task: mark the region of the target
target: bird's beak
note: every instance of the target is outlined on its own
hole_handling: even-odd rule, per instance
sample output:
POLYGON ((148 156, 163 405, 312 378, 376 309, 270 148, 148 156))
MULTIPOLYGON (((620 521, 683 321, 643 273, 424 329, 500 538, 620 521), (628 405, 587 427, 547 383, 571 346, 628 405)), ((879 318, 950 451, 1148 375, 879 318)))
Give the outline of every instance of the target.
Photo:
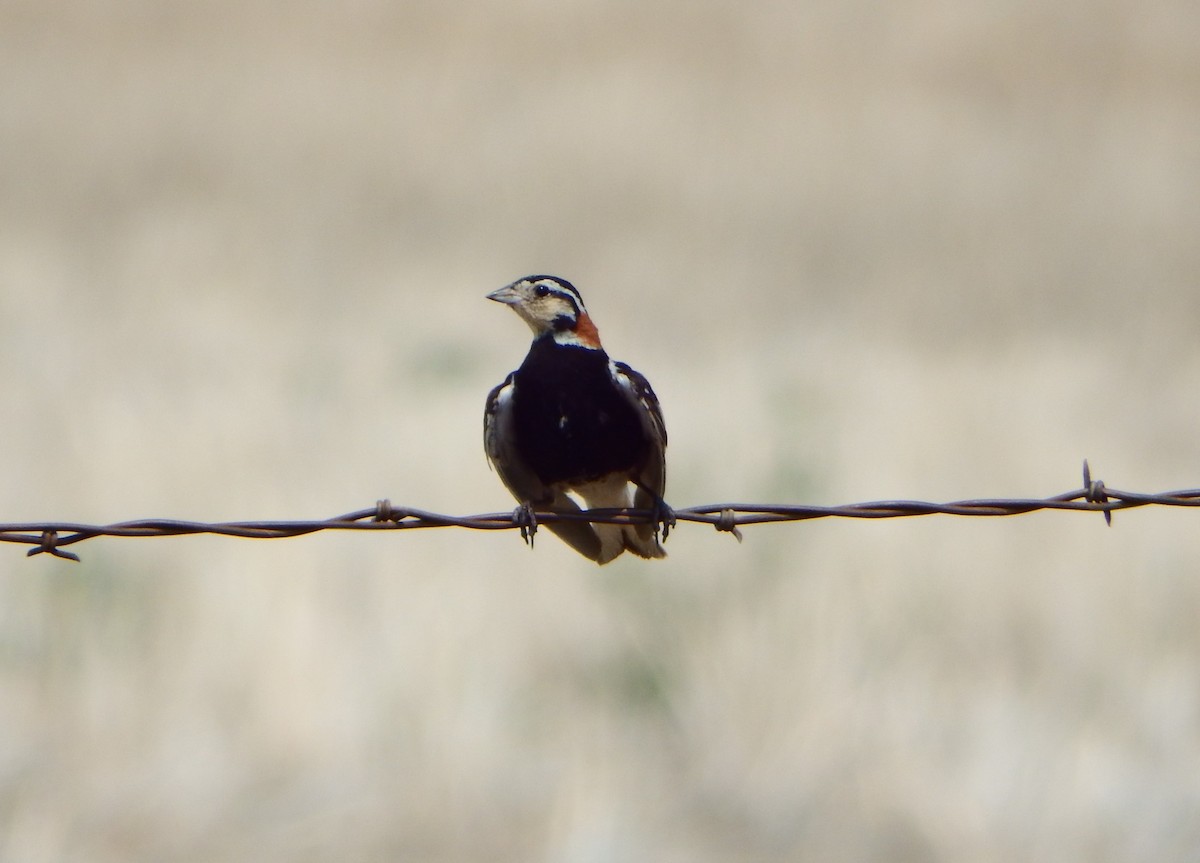
POLYGON ((520 303, 521 297, 513 285, 508 285, 492 292, 486 295, 487 299, 510 305, 520 303))

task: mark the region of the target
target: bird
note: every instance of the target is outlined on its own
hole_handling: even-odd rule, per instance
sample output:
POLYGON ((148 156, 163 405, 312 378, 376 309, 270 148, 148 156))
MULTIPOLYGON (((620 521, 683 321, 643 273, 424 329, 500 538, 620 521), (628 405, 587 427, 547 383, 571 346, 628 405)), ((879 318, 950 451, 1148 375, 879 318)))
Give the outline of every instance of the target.
POLYGON ((531 274, 486 295, 488 299, 510 306, 533 330, 533 341, 522 364, 487 395, 484 422, 484 447, 488 460, 520 505, 513 516, 522 524, 522 535, 537 529, 534 507, 573 514, 582 511, 572 493, 590 509, 631 507, 651 511, 650 521, 620 525, 571 520, 549 522, 545 526, 580 554, 602 565, 628 551, 643 558, 662 558, 666 554, 659 540, 660 526, 664 541, 674 519, 664 500, 667 434, 659 401, 646 378, 626 364, 610 360, 578 289, 564 278, 531 274))

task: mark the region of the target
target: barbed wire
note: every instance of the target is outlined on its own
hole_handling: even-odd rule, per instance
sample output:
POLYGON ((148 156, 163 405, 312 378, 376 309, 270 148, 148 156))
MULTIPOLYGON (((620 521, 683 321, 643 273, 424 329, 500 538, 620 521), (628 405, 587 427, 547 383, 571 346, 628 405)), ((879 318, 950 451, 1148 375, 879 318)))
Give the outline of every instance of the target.
MULTIPOLYGON (((524 509, 468 516, 454 516, 394 505, 382 499, 373 507, 322 520, 252 521, 210 523, 165 519, 148 519, 101 525, 62 522, 0 523, 0 542, 32 545, 26 556, 42 554, 78 561, 79 557, 64 547, 99 537, 158 537, 205 534, 257 539, 282 539, 331 530, 389 531, 424 528, 457 527, 479 530, 518 529, 530 545, 538 525, 568 520, 610 524, 636 524, 658 519, 659 513, 642 509, 595 509, 572 513, 524 509)), ((701 505, 672 510, 663 525, 665 533, 678 522, 705 523, 742 539, 740 526, 828 518, 883 519, 941 514, 974 517, 1011 516, 1047 510, 1101 512, 1110 525, 1115 510, 1149 506, 1200 507, 1200 488, 1149 494, 1116 490, 1091 477, 1089 464, 1083 461, 1083 488, 1042 499, 976 499, 939 503, 905 500, 888 500, 833 506, 728 503, 701 505)))

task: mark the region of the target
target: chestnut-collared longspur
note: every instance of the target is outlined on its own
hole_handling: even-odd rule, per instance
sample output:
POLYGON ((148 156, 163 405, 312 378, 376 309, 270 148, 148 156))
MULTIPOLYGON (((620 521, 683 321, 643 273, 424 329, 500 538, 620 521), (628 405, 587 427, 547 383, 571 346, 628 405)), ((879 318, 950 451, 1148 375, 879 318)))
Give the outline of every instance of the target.
POLYGON ((529 518, 535 508, 578 513, 580 508, 567 492, 579 496, 589 509, 634 507, 652 511, 653 521, 628 525, 594 524, 584 521, 557 521, 544 525, 579 553, 603 565, 627 550, 647 559, 666 556, 658 540, 658 525, 671 526, 670 510, 663 501, 667 436, 658 400, 646 379, 627 365, 609 359, 578 290, 566 280, 546 275, 528 276, 487 295, 489 299, 509 305, 533 329, 534 339, 523 364, 487 397, 484 422, 484 451, 529 518))

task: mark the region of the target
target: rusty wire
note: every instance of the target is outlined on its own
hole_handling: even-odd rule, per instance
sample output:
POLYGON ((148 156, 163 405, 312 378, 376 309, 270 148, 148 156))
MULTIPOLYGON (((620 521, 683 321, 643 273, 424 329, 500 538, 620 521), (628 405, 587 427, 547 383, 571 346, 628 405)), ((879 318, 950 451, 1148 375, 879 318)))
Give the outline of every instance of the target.
MULTIPOLYGON (((417 528, 458 527, 480 530, 519 529, 530 541, 538 523, 573 520, 610 524, 643 523, 654 516, 651 511, 634 509, 595 509, 573 514, 536 510, 533 525, 522 510, 466 516, 454 516, 394 505, 382 499, 375 507, 316 521, 253 521, 206 523, 166 519, 147 519, 100 525, 60 522, 0 524, 0 541, 31 545, 28 556, 44 553, 78 562, 79 557, 64 547, 96 537, 157 537, 205 534, 258 539, 281 539, 330 530, 400 530, 417 528)), ((882 519, 939 514, 976 517, 1017 515, 1046 510, 1101 512, 1110 525, 1113 511, 1146 506, 1200 507, 1200 488, 1152 494, 1119 491, 1093 479, 1087 461, 1083 465, 1084 487, 1043 499, 977 499, 940 503, 903 500, 878 501, 835 506, 724 503, 673 509, 673 521, 707 524, 741 538, 740 526, 828 518, 882 519)))

